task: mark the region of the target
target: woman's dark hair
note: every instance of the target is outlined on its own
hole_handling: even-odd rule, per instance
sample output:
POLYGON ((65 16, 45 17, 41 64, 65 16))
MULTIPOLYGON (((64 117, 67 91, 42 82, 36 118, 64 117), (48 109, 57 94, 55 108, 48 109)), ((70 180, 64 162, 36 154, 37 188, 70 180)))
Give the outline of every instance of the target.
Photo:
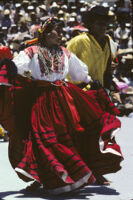
POLYGON ((49 33, 54 29, 55 29, 56 25, 58 27, 59 26, 63 26, 61 24, 62 22, 58 20, 54 20, 52 21, 48 24, 47 25, 45 28, 46 29, 42 32, 38 32, 38 42, 40 43, 45 41, 45 35, 49 33))
POLYGON ((49 23, 51 24, 48 24, 45 30, 46 31, 41 32, 43 33, 39 32, 38 33, 38 37, 37 35, 38 39, 38 41, 41 45, 42 41, 44 44, 45 39, 45 35, 49 33, 54 29, 55 25, 54 23, 49 23))

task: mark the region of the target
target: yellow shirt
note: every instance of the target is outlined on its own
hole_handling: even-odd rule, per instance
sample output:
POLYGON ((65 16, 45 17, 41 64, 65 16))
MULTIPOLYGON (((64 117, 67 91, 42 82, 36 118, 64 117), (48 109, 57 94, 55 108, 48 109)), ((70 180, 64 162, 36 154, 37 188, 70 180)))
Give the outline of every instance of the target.
MULTIPOLYGON (((108 42, 107 41, 103 50, 101 47, 92 35, 85 33, 83 33, 73 38, 68 42, 67 49, 74 53, 80 59, 88 66, 88 70, 89 74, 93 79, 98 80, 100 81, 103 86, 103 76, 106 69, 108 60, 110 55, 110 50, 108 42)), ((72 82, 69 75, 67 76, 68 80, 72 82)), ((76 83, 77 85, 77 82, 73 82, 76 83)))

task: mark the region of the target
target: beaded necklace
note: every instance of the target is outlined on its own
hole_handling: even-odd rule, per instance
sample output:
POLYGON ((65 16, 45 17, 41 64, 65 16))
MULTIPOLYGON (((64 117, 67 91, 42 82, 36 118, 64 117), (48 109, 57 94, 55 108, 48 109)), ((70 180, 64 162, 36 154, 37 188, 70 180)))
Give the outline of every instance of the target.
POLYGON ((40 68, 42 77, 44 75, 45 75, 49 76, 52 72, 59 73, 63 70, 63 66, 61 58, 63 53, 63 52, 61 48, 57 48, 49 49, 46 47, 41 47, 39 44, 38 56, 40 63, 40 68))

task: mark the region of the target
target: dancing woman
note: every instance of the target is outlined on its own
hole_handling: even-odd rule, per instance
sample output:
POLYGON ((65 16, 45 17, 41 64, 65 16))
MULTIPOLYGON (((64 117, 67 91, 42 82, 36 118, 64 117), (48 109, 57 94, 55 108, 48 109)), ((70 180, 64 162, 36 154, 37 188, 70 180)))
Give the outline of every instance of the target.
POLYGON ((121 125, 120 121, 116 117, 119 111, 115 107, 106 95, 103 89, 97 90, 92 90, 89 92, 85 92, 74 84, 65 81, 65 77, 69 73, 74 81, 81 81, 87 84, 93 82, 88 74, 87 66, 72 53, 64 48, 60 46, 61 36, 60 23, 56 18, 52 17, 47 19, 39 32, 39 37, 31 42, 32 45, 20 52, 12 61, 12 73, 8 73, 12 84, 7 90, 5 101, 5 112, 8 112, 8 121, 5 125, 9 133, 9 159, 14 169, 20 178, 27 182, 34 180, 33 189, 40 184, 51 194, 59 194, 72 191, 84 186, 95 182, 98 177, 104 174, 117 172, 121 168, 120 163, 123 158, 119 146, 115 140, 115 134, 121 125), (10 109, 6 109, 6 105, 10 105, 10 109))

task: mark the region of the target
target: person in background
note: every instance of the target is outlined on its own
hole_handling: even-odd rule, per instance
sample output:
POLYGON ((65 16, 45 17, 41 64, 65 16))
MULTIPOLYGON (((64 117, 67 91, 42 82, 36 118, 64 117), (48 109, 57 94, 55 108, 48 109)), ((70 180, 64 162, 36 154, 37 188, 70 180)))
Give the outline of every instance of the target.
MULTIPOLYGON (((67 49, 72 52, 88 66, 88 71, 92 78, 92 79, 97 80, 101 83, 103 87, 108 89, 110 92, 111 90, 114 96, 115 92, 118 97, 118 91, 113 81, 112 80, 112 75, 111 66, 112 60, 116 57, 117 47, 118 46, 110 37, 106 35, 106 31, 109 23, 110 17, 108 13, 108 8, 103 7, 98 5, 93 7, 88 11, 84 14, 83 19, 84 25, 88 28, 89 32, 90 33, 83 33, 73 38, 69 41, 68 40, 67 49)), ((77 84, 82 87, 82 83, 80 82, 74 82, 77 84)), ((68 75, 68 80, 71 81, 70 77, 68 75)))
POLYGON ((2 20, 2 24, 1 22, 2 26, 3 27, 7 27, 8 30, 10 28, 12 23, 10 17, 10 10, 9 9, 5 9, 3 15, 4 13, 4 16, 2 20))
POLYGON ((128 43, 131 33, 130 31, 126 26, 125 22, 121 22, 120 26, 115 30, 115 38, 117 42, 118 40, 119 48, 122 49, 127 49, 128 47, 128 43))

